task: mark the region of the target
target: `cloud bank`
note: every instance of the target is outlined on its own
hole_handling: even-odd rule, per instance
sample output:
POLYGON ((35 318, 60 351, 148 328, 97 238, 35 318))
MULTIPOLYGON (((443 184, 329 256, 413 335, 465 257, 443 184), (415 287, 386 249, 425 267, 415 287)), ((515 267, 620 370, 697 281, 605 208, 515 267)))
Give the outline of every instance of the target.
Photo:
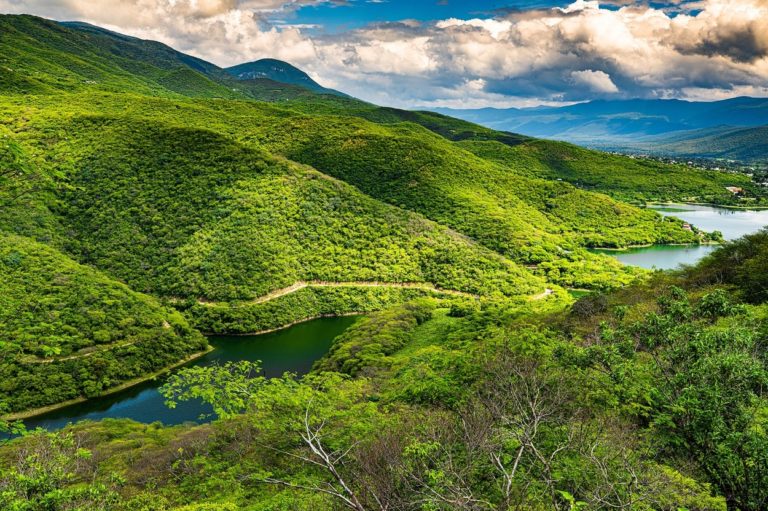
POLYGON ((494 17, 471 19, 446 19, 428 23, 412 21, 371 25, 361 29, 328 35, 301 26, 273 22, 277 13, 287 20, 298 9, 311 4, 332 3, 354 8, 353 0, 112 0, 108 5, 90 0, 0 0, 0 12, 24 12, 62 20, 83 20, 138 37, 153 39, 224 66, 265 57, 284 59, 304 69, 323 84, 381 104, 410 107, 416 105, 466 107, 493 106, 523 106, 604 98, 632 97, 714 99, 743 95, 768 96, 768 0, 708 0, 677 2, 663 8, 627 1, 604 4, 582 0, 553 9, 499 11, 494 17))

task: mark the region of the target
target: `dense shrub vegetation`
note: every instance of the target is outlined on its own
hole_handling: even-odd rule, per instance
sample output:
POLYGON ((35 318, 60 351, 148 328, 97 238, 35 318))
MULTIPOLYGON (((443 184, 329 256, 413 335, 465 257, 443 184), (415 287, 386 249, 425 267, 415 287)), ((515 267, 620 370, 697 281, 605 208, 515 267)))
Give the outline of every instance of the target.
MULTIPOLYGON (((197 397, 211 402, 223 420, 210 425, 169 428, 115 421, 79 425, 68 433, 92 453, 92 461, 66 465, 73 479, 57 483, 63 489, 75 488, 107 459, 118 477, 97 476, 93 492, 110 497, 114 509, 135 509, 151 501, 155 509, 236 509, 258 502, 256 509, 334 509, 348 499, 363 509, 448 509, 635 509, 678 510, 764 509, 766 502, 766 402, 762 391, 768 378, 764 349, 768 303, 740 304, 738 291, 712 287, 690 272, 678 275, 656 275, 651 281, 601 295, 588 295, 571 307, 560 299, 527 302, 420 299, 368 315, 340 336, 309 377, 265 380, 250 363, 186 370, 170 380, 164 391, 174 401, 197 397)), ((16 453, 22 444, 35 452, 50 441, 34 436, 0 450, 11 468, 0 476, 6 488, 15 488, 16 474, 25 468, 16 453)), ((746 252, 759 246, 756 236, 740 242, 746 252)))
POLYGON ((186 313, 191 319, 193 326, 204 332, 240 334, 259 332, 276 328, 309 318, 376 311, 426 295, 436 294, 417 289, 389 287, 363 287, 346 286, 338 287, 306 288, 267 302, 257 304, 247 303, 236 303, 216 305, 210 304, 195 304, 186 313))
POLYGON ((441 287, 477 293, 528 294, 544 286, 515 264, 424 218, 379 203, 351 187, 310 169, 276 159, 237 144, 210 132, 97 119, 71 129, 87 140, 88 150, 71 181, 74 190, 66 194, 65 222, 79 235, 72 248, 82 259, 119 277, 139 290, 167 296, 198 297, 219 301, 255 298, 300 280, 348 281, 429 282, 441 287))
MULTIPOLYGON (((113 420, 79 424, 57 433, 36 432, 0 445, 0 508, 16 510, 196 511, 368 509, 412 511, 496 510, 757 511, 768 507, 768 424, 766 338, 768 330, 768 230, 727 244, 697 266, 675 274, 651 274, 587 252, 585 248, 707 241, 711 236, 622 201, 687 200, 738 203, 725 186, 738 185, 755 202, 765 197, 746 177, 639 161, 495 131, 435 114, 395 110, 266 80, 237 80, 221 69, 166 47, 79 24, 59 24, 31 17, 0 16, 0 413, 13 412, 93 396, 182 360, 207 346, 202 333, 255 333, 316 316, 369 313, 339 337, 309 375, 266 379, 257 364, 241 363, 183 369, 170 377, 162 391, 172 404, 192 398, 210 403, 220 419, 209 424, 168 427, 113 420), (599 291, 575 301, 560 285, 599 291)), ((20 425, 0 419, 0 432, 20 433, 20 425)))
POLYGON ((59 252, 46 246, 18 236, 5 234, 0 239, 0 408, 11 411, 43 406, 83 396, 94 396, 111 387, 170 365, 191 354, 205 349, 207 343, 178 312, 161 306, 157 300, 138 293, 90 268, 76 263, 59 252))
POLYGON ((728 243, 721 249, 711 254, 695 267, 688 270, 690 277, 700 283, 733 285, 746 300, 757 303, 768 301, 768 229, 764 229, 758 232, 728 243))
MULTIPOLYGON (((158 509, 184 509, 185 504, 232 510, 258 501, 260 508, 333 509, 343 498, 356 500, 362 509, 421 509, 425 501, 434 509, 542 508, 697 510, 763 509, 766 499, 764 388, 768 366, 758 346, 765 341, 766 305, 742 305, 732 292, 700 285, 687 277, 659 275, 652 282, 585 299, 571 309, 559 300, 513 304, 508 301, 482 302, 480 307, 423 298, 367 316, 337 339, 332 350, 307 378, 265 380, 250 363, 191 369, 170 380, 165 391, 175 401, 199 396, 211 402, 223 420, 211 425, 165 428, 114 421, 80 425, 70 432, 93 457, 64 488, 92 473, 104 459, 118 469, 120 485, 98 476, 96 486, 115 499, 114 509, 133 509, 152 499, 158 509)), ((0 449, 0 456, 13 461, 18 445, 0 449)), ((4 479, 12 481, 16 461, 4 479)), ((32 436, 30 446, 43 441, 32 436)))

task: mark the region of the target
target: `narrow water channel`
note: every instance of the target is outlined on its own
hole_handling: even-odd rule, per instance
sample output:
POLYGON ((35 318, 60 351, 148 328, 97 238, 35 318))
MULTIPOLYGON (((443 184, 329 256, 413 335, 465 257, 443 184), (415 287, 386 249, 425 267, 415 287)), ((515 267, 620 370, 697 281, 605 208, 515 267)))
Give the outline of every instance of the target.
MULTIPOLYGON (((720 231, 726 240, 732 240, 757 231, 768 224, 768 210, 738 210, 696 205, 672 204, 674 205, 654 205, 648 207, 665 216, 673 216, 686 221, 705 231, 720 231)), ((651 269, 674 269, 683 264, 694 264, 718 247, 710 245, 685 245, 681 246, 657 245, 656 246, 635 248, 621 251, 602 250, 596 249, 591 252, 610 255, 626 264, 651 269)))
MULTIPOLYGON (((334 338, 342 333, 358 319, 354 317, 333 318, 322 318, 298 324, 280 331, 256 336, 211 336, 208 341, 215 349, 187 366, 204 366, 242 360, 255 361, 260 360, 266 377, 280 376, 287 371, 305 375, 315 362, 327 352, 334 338)), ((165 380, 158 378, 116 393, 59 409, 24 421, 29 429, 40 427, 50 430, 60 429, 69 423, 86 419, 95 420, 107 418, 127 418, 146 423, 159 421, 167 425, 180 424, 189 421, 202 421, 212 411, 201 402, 182 402, 174 409, 167 408, 158 390, 165 380)))

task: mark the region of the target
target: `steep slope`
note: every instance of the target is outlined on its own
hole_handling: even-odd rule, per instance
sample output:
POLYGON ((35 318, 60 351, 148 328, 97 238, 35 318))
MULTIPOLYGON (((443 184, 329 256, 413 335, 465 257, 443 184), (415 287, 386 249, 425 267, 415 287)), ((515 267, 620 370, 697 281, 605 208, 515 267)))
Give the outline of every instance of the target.
POLYGON ((215 65, 177 51, 161 43, 127 36, 85 23, 73 22, 60 23, 31 16, 0 15, 0 83, 5 93, 39 94, 60 91, 99 90, 127 92, 164 96, 178 96, 216 98, 250 98, 269 101, 314 97, 320 94, 344 96, 340 92, 291 81, 301 82, 295 76, 302 73, 298 69, 281 77, 289 82, 264 77, 239 79, 215 65))
POLYGON ((190 327, 180 313, 164 307, 157 300, 141 294, 91 268, 79 264, 54 249, 26 238, 0 232, 0 410, 15 411, 54 404, 77 398, 95 396, 111 387, 158 370, 206 347, 206 340, 190 327))
POLYGON ((483 294, 498 292, 508 295, 535 293, 544 284, 510 261, 424 218, 377 202, 344 183, 335 181, 309 168, 280 160, 208 130, 175 127, 133 118, 81 117, 67 123, 42 117, 31 123, 25 136, 27 144, 46 144, 53 165, 50 170, 64 174, 71 186, 60 194, 59 214, 72 238, 66 247, 80 258, 129 283, 135 289, 163 296, 221 301, 249 300, 302 280, 412 282, 427 282, 439 287, 483 294), (69 136, 53 144, 43 136, 53 122, 69 136))
MULTIPOLYGON (((664 221, 656 214, 618 203, 604 196, 581 191, 565 183, 532 179, 475 156, 442 137, 414 124, 378 125, 353 117, 308 116, 264 104, 207 102, 183 103, 159 99, 112 96, 108 97, 70 97, 70 105, 81 111, 83 116, 102 114, 161 122, 171 117, 187 126, 221 133, 253 148, 261 147, 318 167, 391 204, 418 212, 435 221, 443 222, 492 249, 526 264, 546 263, 537 269, 567 285, 596 285, 622 282, 608 259, 594 258, 576 249, 585 245, 614 246, 657 241, 697 241, 696 234, 682 229, 680 222, 664 221)), ((45 99, 30 115, 38 120, 27 124, 26 136, 45 138, 45 133, 64 122, 51 100, 45 99)))
POLYGON ((237 65, 226 69, 227 72, 239 80, 254 80, 265 79, 280 83, 302 87, 321 94, 345 95, 337 91, 323 87, 306 74, 305 72, 286 62, 274 59, 261 59, 256 61, 237 65))
POLYGON ((682 234, 680 224, 663 222, 653 213, 615 202, 603 195, 585 192, 566 183, 532 178, 474 155, 416 125, 410 124, 379 126, 358 120, 331 118, 296 118, 279 130, 268 130, 257 141, 289 158, 310 164, 323 171, 353 184, 365 192, 394 204, 400 204, 463 232, 496 250, 529 263, 543 262, 557 256, 562 249, 588 245, 623 245, 650 242, 668 242, 674 239, 696 241, 692 233, 682 234), (289 137, 280 138, 276 133, 291 133, 289 137))

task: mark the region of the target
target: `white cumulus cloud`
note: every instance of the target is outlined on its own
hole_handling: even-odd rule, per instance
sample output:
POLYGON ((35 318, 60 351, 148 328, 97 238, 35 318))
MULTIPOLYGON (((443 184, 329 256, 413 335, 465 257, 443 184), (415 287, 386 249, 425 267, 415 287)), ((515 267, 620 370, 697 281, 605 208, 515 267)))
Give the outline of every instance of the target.
POLYGON ((603 71, 587 70, 580 71, 575 71, 571 72, 571 76, 575 84, 580 85, 584 85, 594 92, 605 93, 614 93, 619 92, 618 88, 613 82, 608 74, 603 71))
POLYGON ((485 18, 442 20, 430 23, 407 20, 397 23, 384 23, 330 35, 290 22, 270 24, 275 14, 287 13, 304 5, 331 2, 354 8, 354 2, 339 0, 111 0, 108 5, 89 0, 0 0, 0 12, 24 12, 62 20, 82 20, 142 38, 155 39, 223 66, 266 57, 284 59, 306 70, 318 81, 370 101, 399 106, 435 104, 522 104, 577 101, 598 97, 639 97, 722 98, 748 92, 762 95, 768 85, 768 0, 699 0, 695 2, 671 2, 668 9, 627 0, 615 1, 605 6, 593 0, 577 0, 560 8, 516 11, 485 18))

